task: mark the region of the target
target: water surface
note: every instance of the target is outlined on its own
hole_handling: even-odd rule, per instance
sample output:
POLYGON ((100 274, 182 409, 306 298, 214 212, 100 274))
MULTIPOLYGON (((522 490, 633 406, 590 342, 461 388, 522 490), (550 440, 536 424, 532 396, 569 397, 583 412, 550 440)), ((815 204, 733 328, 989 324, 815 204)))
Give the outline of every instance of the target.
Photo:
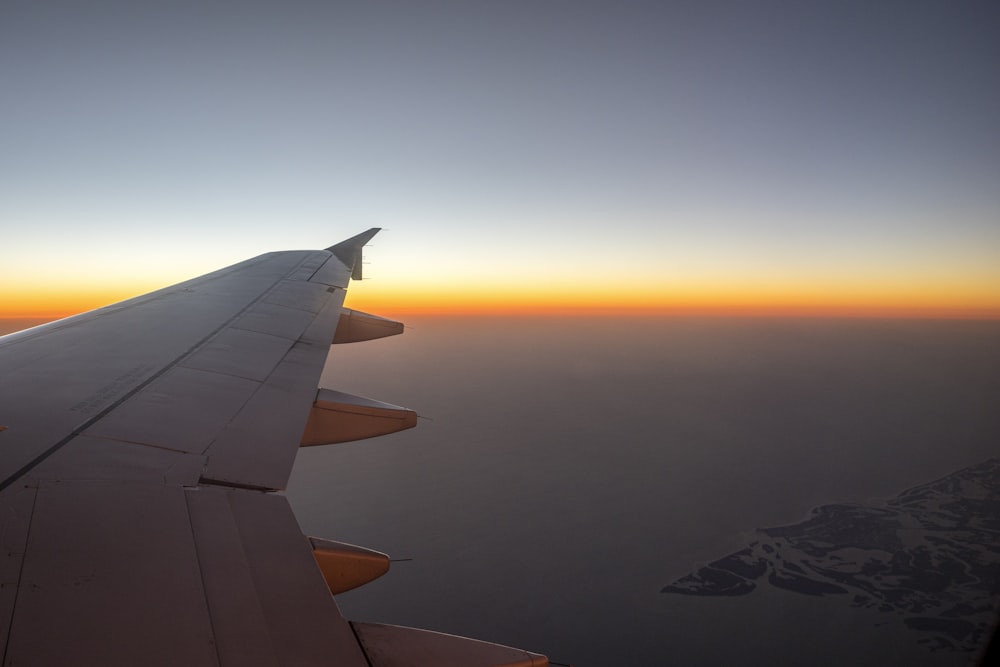
MULTIPOLYGON (((698 596, 661 593, 662 588, 752 543, 758 529, 803 523, 815 507, 840 503, 878 507, 904 491, 997 455, 1000 430, 1000 323, 968 321, 674 318, 540 318, 417 319, 403 337, 334 347, 323 379, 326 386, 411 407, 433 419, 404 434, 300 452, 288 493, 305 532, 380 549, 402 559, 385 578, 338 598, 349 618, 412 625, 523 646, 576 665, 716 664, 736 660, 824 664, 967 664, 975 652, 927 647, 928 633, 907 625, 903 614, 851 604, 851 596, 806 594, 766 584, 741 596, 698 596)), ((996 531, 983 547, 1000 568, 996 531)))

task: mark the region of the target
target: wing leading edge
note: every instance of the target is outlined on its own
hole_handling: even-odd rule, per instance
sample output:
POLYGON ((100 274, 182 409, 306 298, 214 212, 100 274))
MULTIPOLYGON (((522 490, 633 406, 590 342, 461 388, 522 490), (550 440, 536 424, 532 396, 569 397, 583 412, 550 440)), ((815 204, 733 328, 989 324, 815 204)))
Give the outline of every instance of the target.
POLYGON ((298 447, 358 439, 414 426, 413 411, 317 386, 330 344, 367 340, 402 332, 399 323, 342 308, 350 278, 361 278, 361 248, 380 230, 372 229, 323 250, 270 253, 138 298, 0 338, 0 631, 5 665, 92 664, 293 665, 328 664, 385 667, 404 664, 545 665, 544 657, 511 648, 409 628, 349 623, 340 613, 332 595, 368 582, 388 570, 388 557, 366 549, 303 536, 281 490, 286 485, 298 447))

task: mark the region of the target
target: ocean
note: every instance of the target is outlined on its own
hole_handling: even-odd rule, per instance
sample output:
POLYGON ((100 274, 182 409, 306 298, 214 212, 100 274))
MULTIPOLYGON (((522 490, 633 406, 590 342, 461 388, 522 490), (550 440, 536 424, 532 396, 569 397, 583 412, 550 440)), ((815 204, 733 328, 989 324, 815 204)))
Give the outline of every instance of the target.
POLYGON ((1000 364, 1000 322, 923 320, 645 317, 416 318, 402 337, 333 347, 324 375, 324 386, 410 407, 426 417, 411 431, 376 439, 301 450, 287 494, 306 533, 379 549, 400 560, 384 578, 338 597, 343 613, 351 619, 411 625, 519 646, 580 667, 604 665, 727 664, 968 664, 975 661, 995 617, 1000 559, 1000 364))

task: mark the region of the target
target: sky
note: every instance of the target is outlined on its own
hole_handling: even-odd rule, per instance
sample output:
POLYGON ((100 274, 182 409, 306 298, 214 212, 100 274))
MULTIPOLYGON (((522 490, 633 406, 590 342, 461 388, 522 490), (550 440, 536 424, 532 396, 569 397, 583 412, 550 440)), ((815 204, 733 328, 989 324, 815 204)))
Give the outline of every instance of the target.
POLYGON ((610 311, 1000 317, 1000 41, 1000 9, 992 2, 317 2, 93 2, 4 0, 0 16, 0 317, 60 316, 120 300, 272 250, 324 247, 374 225, 387 229, 367 249, 367 279, 352 288, 348 304, 381 313, 610 311))

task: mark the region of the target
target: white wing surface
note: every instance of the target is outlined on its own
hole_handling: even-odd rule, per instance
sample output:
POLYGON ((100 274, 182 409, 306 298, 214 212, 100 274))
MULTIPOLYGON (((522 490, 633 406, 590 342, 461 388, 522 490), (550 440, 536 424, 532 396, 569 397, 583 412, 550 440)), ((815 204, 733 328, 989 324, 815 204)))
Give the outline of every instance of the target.
POLYGON ((404 628, 347 622, 332 597, 386 572, 389 558, 366 549, 303 536, 284 496, 272 492, 285 488, 298 447, 358 439, 414 426, 413 411, 317 387, 330 345, 401 333, 401 324, 342 308, 349 280, 361 277, 361 248, 379 229, 373 229, 324 250, 269 253, 183 283, 107 307, 0 338, 0 627, 5 665, 337 665, 371 667, 399 665, 544 665, 545 658, 516 649, 404 628))

